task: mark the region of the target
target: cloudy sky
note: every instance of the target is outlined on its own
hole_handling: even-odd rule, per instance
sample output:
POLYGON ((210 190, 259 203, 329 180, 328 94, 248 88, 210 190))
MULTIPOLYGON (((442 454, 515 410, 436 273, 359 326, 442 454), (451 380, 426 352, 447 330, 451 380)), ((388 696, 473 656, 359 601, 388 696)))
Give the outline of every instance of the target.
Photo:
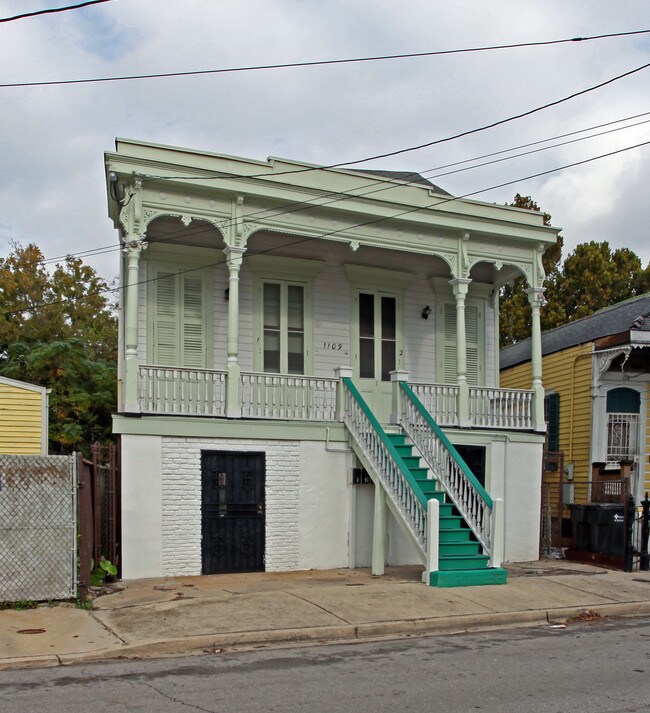
MULTIPOLYGON (((117 274, 117 236, 107 216, 102 152, 113 149, 115 136, 261 159, 274 156, 321 164, 349 161, 422 144, 490 124, 558 100, 650 63, 650 34, 568 43, 353 64, 60 86, 11 87, 7 84, 211 69, 529 43, 650 29, 650 6, 647 0, 454 0, 182 0, 115 0, 82 9, 0 23, 0 256, 8 255, 11 241, 38 243, 48 258, 106 247, 107 252, 86 259, 108 279, 117 274)), ((454 195, 463 195, 515 180, 512 185, 476 194, 477 199, 500 203, 509 202, 516 192, 532 196, 563 230, 566 256, 579 243, 593 240, 635 250, 646 266, 650 260, 650 144, 533 179, 526 177, 650 141, 650 67, 588 93, 522 119, 438 145, 374 162, 367 167, 419 171, 454 195), (483 166, 488 159, 461 164, 462 173, 439 167, 542 141, 530 147, 497 155, 490 160, 540 148, 545 150, 483 166)), ((0 0, 0 17, 73 4, 75 0, 0 0)))

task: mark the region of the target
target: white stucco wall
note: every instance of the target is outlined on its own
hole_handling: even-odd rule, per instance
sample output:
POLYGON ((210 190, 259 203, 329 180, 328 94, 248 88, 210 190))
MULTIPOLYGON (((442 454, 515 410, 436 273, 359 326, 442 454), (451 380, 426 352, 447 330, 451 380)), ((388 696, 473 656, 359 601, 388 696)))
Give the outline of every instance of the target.
POLYGON ((265 565, 266 571, 285 571, 318 568, 347 567, 349 562, 349 538, 351 453, 340 442, 327 451, 325 442, 305 442, 250 439, 207 439, 137 436, 122 436, 123 460, 123 497, 122 558, 124 579, 160 576, 196 575, 201 573, 201 451, 264 451, 266 467, 265 496, 266 531, 265 565))
POLYGON ((122 575, 124 579, 129 579, 159 576, 162 574, 162 491, 160 474, 162 469, 162 438, 155 436, 134 436, 122 435, 121 442, 122 541, 121 557, 122 575))
POLYGON ((298 569, 321 569, 347 567, 349 562, 349 534, 351 477, 352 455, 340 443, 333 445, 328 451, 324 442, 301 442, 300 448, 299 517, 299 546, 298 569))
POLYGON ((504 502, 504 522, 505 540, 503 560, 507 562, 535 561, 539 558, 540 499, 541 487, 542 459, 542 443, 536 442, 512 441, 505 437, 500 440, 492 442, 490 449, 489 478, 487 484, 490 495, 494 498, 501 498, 504 502))

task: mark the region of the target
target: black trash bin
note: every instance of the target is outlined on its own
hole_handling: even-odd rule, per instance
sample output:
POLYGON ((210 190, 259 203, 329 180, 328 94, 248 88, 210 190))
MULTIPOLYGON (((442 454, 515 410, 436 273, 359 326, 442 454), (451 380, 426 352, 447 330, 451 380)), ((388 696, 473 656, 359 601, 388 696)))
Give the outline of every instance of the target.
POLYGON ((591 503, 587 504, 569 504, 573 528, 574 544, 574 549, 617 557, 623 557, 625 540, 624 523, 625 517, 623 504, 613 503, 591 503))

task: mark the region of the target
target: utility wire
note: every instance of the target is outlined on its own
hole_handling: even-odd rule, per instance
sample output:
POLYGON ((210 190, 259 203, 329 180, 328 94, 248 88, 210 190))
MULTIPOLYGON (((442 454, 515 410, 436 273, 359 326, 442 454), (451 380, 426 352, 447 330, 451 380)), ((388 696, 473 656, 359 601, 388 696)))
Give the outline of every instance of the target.
POLYGON ((650 62, 616 76, 602 82, 535 108, 468 130, 442 138, 420 144, 357 159, 325 165, 310 166, 303 168, 276 172, 272 174, 266 173, 245 175, 223 174, 214 174, 175 176, 169 176, 146 174, 136 174, 144 180, 205 180, 232 179, 247 180, 252 178, 271 179, 279 176, 304 173, 324 169, 343 168, 419 150, 437 145, 482 132, 534 114, 558 105, 606 86, 650 67, 650 62))
MULTIPOLYGON (((8 83, 0 84, 0 88, 34 87, 101 83, 125 81, 222 74, 322 66, 395 60, 480 52, 583 42, 645 34, 650 33, 650 28, 632 31, 543 41, 508 44, 423 52, 334 59, 259 65, 254 65, 213 69, 141 74, 61 80, 8 83)), ((94 0, 98 2, 105 2, 109 0, 94 0)))
MULTIPOLYGON (((323 233, 316 237, 309 236, 281 246, 272 246, 266 250, 246 253, 242 257, 243 259, 253 254, 257 255, 271 252, 298 244, 331 237, 350 230, 365 227, 397 218, 420 211, 438 207, 442 205, 536 178, 589 163, 623 153, 641 147, 650 145, 650 141, 647 141, 551 169, 497 184, 458 196, 451 196, 427 205, 410 209, 391 215, 351 225, 335 230, 323 233)), ((4 313, 5 317, 67 302, 75 302, 79 300, 69 298, 56 300, 10 311, 4 313)), ((186 274, 194 271, 229 263, 228 257, 196 267, 180 270, 173 274, 177 275, 186 274)), ((127 288, 127 284, 118 287, 99 290, 89 293, 84 298, 101 294, 116 293, 127 288)), ((155 277, 137 281, 136 285, 148 284, 164 278, 155 277)))
MULTIPOLYGON (((445 168, 457 166, 508 153, 523 148, 530 147, 604 127, 641 117, 648 116, 650 111, 638 114, 535 141, 472 158, 419 171, 405 172, 405 177, 425 176, 429 178, 434 178, 474 169, 543 151, 638 126, 647 123, 650 119, 594 134, 520 153, 442 173, 433 173, 445 168)), ((393 183, 386 186, 386 181, 377 178, 355 189, 359 191, 368 188, 374 189, 362 192, 338 191, 331 191, 312 200, 288 203, 269 209, 265 209, 245 215, 248 220, 257 216, 271 218, 288 211, 296 213, 314 207, 319 207, 343 200, 365 196, 393 189, 402 185, 393 183), (324 200, 335 196, 335 200, 329 201, 324 200)), ((120 251, 122 246, 111 244, 36 261, 32 264, 50 265, 69 258, 90 257, 120 251)), ((160 242, 172 240, 179 235, 188 235, 188 230, 184 229, 166 235, 160 242)), ((189 231, 191 235, 204 233, 206 229, 202 228, 197 231, 189 231)), ((229 225, 226 220, 223 225, 229 225)))
POLYGON ((73 5, 24 13, 10 17, 0 18, 0 23, 4 23, 13 21, 47 14, 51 14, 83 8, 89 6, 112 1, 112 0, 89 0, 73 5))

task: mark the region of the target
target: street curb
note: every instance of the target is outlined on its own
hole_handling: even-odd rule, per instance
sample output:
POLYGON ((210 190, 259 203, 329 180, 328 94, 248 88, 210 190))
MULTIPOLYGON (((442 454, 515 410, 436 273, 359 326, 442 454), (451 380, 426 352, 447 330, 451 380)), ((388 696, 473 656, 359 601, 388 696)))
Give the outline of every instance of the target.
POLYGON ((605 604, 590 608, 574 607, 474 614, 379 622, 271 630, 262 630, 193 636, 167 640, 155 640, 144 643, 125 644, 119 647, 89 652, 39 656, 0 660, 0 670, 33 668, 127 659, 135 659, 218 653, 225 649, 318 643, 345 642, 442 634, 449 635, 471 631, 551 625, 555 622, 565 622, 587 611, 603 617, 624 617, 650 615, 650 601, 605 604))

